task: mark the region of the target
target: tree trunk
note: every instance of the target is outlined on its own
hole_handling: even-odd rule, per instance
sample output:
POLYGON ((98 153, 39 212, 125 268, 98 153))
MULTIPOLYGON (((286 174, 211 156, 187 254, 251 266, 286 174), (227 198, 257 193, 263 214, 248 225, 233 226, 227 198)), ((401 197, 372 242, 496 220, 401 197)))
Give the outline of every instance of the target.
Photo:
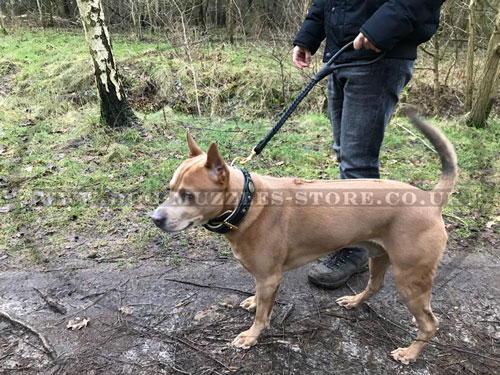
POLYGON ((205 17, 204 4, 204 0, 198 0, 195 2, 196 14, 196 24, 204 29, 206 28, 205 17))
POLYGON ((101 120, 111 127, 128 126, 136 119, 131 109, 126 97, 118 75, 111 48, 111 44, 108 30, 105 24, 104 15, 101 0, 77 0, 77 2, 91 56, 94 64, 96 82, 101 102, 101 120))
POLYGON ((68 0, 63 0, 58 3, 59 9, 59 13, 61 17, 66 19, 70 19, 72 18, 70 5, 68 2, 68 0))
POLYGON ((434 44, 433 66, 434 82, 434 90, 433 94, 434 108, 435 113, 439 113, 439 106, 440 94, 441 88, 440 88, 439 65, 439 56, 440 52, 439 37, 439 33, 436 33, 433 38, 434 44))
POLYGON ((234 0, 227 0, 226 17, 226 25, 229 37, 230 43, 234 44, 234 16, 233 12, 234 8, 234 0))
POLYGON ((53 7, 52 0, 46 0, 47 2, 48 11, 49 15, 49 19, 47 24, 49 27, 53 27, 54 25, 53 11, 53 7))
POLYGON ((36 0, 38 12, 39 14, 39 21, 41 26, 44 27, 45 27, 44 20, 42 5, 42 4, 41 0, 36 0))
POLYGON ((5 27, 4 22, 4 16, 3 11, 1 5, 0 7, 0 34, 3 35, 8 35, 8 33, 5 27))
POLYGON ((468 23, 468 47, 467 51, 466 74, 466 79, 465 102, 465 111, 467 112, 471 111, 474 86, 474 56, 476 33, 476 22, 475 18, 476 4, 476 0, 471 0, 469 4, 468 10, 469 14, 468 23))
POLYGON ((490 101, 491 103, 492 90, 497 90, 498 88, 494 86, 500 60, 500 9, 497 14, 493 31, 488 44, 487 55, 482 78, 481 78, 477 94, 471 110, 467 116, 466 121, 469 126, 484 127, 486 126, 486 121, 489 115, 491 108, 490 101))
POLYGON ((10 0, 10 7, 11 5, 10 12, 11 22, 14 22, 15 16, 16 15, 15 8, 15 4, 14 0, 10 0))

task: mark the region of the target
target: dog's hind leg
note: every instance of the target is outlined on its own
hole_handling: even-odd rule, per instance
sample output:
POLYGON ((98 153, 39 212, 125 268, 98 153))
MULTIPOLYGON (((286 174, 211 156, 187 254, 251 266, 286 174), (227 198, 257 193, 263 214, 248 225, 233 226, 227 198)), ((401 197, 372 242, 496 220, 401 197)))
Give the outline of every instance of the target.
POLYGON ((370 278, 364 291, 354 296, 345 296, 341 297, 336 300, 337 304, 347 308, 355 308, 374 295, 383 287, 385 279, 385 275, 390 263, 387 253, 385 253, 375 258, 370 258, 369 260, 370 278))
POLYGON ((276 295, 282 276, 281 272, 276 274, 268 276, 264 279, 256 278, 256 293, 254 297, 256 304, 256 312, 254 322, 250 329, 241 333, 233 340, 232 344, 237 347, 247 349, 256 344, 259 336, 261 332, 269 327, 270 322, 270 318, 274 304, 276 295))
POLYGON ((399 267, 393 266, 393 274, 397 289, 409 310, 413 315, 418 327, 418 332, 416 340, 412 342, 410 346, 406 348, 398 348, 391 352, 393 358, 405 364, 415 361, 420 354, 426 342, 434 336, 439 324, 431 309, 430 303, 431 291, 435 270, 435 265, 426 265, 416 266, 410 269, 401 270, 399 267))

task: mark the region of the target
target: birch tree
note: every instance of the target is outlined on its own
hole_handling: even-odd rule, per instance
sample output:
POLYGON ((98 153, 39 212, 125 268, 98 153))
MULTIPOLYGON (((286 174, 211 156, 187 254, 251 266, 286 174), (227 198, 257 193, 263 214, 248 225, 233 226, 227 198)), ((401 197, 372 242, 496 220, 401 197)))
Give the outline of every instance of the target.
POLYGON ((131 109, 127 99, 117 71, 116 65, 113 57, 109 33, 105 23, 103 8, 100 0, 77 0, 77 2, 91 56, 94 66, 96 82, 100 98, 100 106, 101 120, 111 127, 128 126, 136 119, 131 109))

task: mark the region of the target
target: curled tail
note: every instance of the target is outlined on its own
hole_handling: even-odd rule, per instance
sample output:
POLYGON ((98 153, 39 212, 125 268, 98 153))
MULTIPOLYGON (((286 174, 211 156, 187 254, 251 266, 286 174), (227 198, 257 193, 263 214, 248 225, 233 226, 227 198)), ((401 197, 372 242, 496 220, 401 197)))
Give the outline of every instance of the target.
POLYGON ((442 166, 440 179, 433 191, 445 193, 446 198, 442 200, 442 205, 446 204, 447 199, 452 191, 457 177, 457 157, 453 145, 438 128, 424 121, 412 113, 407 114, 416 128, 429 140, 436 150, 440 158, 442 166))

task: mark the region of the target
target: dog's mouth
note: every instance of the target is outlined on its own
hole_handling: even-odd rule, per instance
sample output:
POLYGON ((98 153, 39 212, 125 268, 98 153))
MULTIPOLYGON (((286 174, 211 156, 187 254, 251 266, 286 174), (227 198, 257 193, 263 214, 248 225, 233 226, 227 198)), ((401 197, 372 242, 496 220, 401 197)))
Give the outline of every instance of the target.
POLYGON ((193 226, 194 222, 192 221, 185 226, 185 227, 181 229, 171 230, 167 228, 160 228, 166 232, 171 233, 178 233, 186 230, 193 226))

